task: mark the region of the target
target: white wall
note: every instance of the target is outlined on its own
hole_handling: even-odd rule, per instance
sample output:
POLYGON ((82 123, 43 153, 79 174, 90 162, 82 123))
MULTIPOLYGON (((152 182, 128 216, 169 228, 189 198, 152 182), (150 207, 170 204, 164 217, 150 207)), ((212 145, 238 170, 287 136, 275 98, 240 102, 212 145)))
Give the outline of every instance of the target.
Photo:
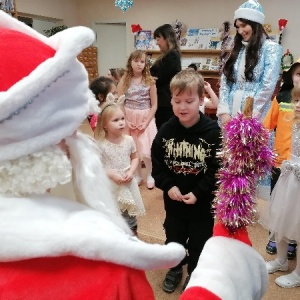
MULTIPOLYGON (((165 23, 170 23, 177 19, 184 23, 189 27, 222 27, 223 21, 232 20, 234 12, 245 0, 150 0, 134 0, 134 6, 124 13, 120 9, 115 7, 115 0, 50 0, 17 0, 17 10, 23 12, 55 18, 62 19, 64 24, 68 26, 81 25, 92 27, 95 22, 127 22, 127 50, 128 54, 132 50, 134 39, 130 29, 130 24, 139 23, 143 29, 148 29, 153 30, 157 27, 165 23)), ((288 47, 296 59, 300 56, 300 40, 298 37, 298 16, 300 9, 300 0, 290 0, 286 1, 278 0, 260 0, 265 12, 266 18, 265 22, 271 24, 273 28, 278 28, 278 19, 283 18, 288 19, 287 30, 284 32, 282 44, 285 51, 288 47)))

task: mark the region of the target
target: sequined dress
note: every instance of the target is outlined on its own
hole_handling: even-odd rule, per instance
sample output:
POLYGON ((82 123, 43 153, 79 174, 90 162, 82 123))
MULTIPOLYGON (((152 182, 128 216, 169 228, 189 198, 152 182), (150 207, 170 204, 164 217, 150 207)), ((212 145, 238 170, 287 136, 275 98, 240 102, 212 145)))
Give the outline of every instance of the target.
POLYGON ((300 241, 300 125, 295 124, 293 127, 292 138, 291 156, 290 160, 283 161, 281 168, 281 174, 276 185, 275 186, 271 195, 269 229, 273 234, 275 231, 276 240, 279 241, 284 238, 293 240, 300 241))
MULTIPOLYGON (((116 144, 111 142, 106 139, 97 142, 100 150, 101 156, 101 160, 103 164, 105 169, 109 169, 117 171, 121 174, 125 174, 130 168, 131 161, 130 156, 132 153, 136 152, 136 148, 133 139, 129 135, 124 135, 124 139, 120 144, 116 144)), ((140 192, 140 191, 136 180, 134 176, 131 182, 118 185, 111 180, 112 186, 112 191, 114 196, 118 203, 119 209, 123 212, 127 210, 130 216, 137 216, 145 214, 145 210, 140 192)))
POLYGON ((125 95, 125 105, 126 121, 133 125, 137 129, 129 130, 129 134, 132 136, 137 147, 138 154, 140 158, 145 157, 150 158, 151 154, 151 146, 157 132, 154 117, 150 122, 147 128, 142 132, 138 130, 138 126, 142 124, 147 118, 149 114, 151 108, 150 93, 150 86, 146 85, 142 83, 132 83, 125 95))

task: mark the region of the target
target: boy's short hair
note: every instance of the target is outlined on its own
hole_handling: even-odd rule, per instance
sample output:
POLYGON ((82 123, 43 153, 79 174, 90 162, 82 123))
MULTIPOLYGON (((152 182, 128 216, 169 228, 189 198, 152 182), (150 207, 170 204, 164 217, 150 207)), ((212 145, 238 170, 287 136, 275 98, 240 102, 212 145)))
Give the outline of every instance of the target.
POLYGON ((187 91, 192 92, 193 88, 197 87, 197 90, 199 97, 202 97, 204 93, 204 80, 202 76, 202 75, 195 71, 190 69, 185 69, 175 75, 172 79, 170 85, 170 89, 172 94, 176 92, 178 96, 181 92, 187 91))

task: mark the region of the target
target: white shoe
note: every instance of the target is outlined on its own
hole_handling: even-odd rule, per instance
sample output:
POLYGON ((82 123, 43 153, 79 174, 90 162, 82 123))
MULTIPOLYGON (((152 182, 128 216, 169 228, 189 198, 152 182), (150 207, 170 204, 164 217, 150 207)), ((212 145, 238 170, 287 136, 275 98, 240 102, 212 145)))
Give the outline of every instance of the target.
POLYGON ((148 175, 147 178, 147 188, 149 189, 153 189, 155 185, 155 183, 154 178, 150 175, 148 175))
POLYGON ((293 271, 292 273, 278 277, 277 279, 276 277, 275 283, 279 286, 285 288, 291 288, 300 287, 300 276, 293 271))
POLYGON ((282 264, 277 260, 279 259, 277 259, 267 262, 266 263, 267 270, 269 274, 276 273, 274 272, 281 271, 288 271, 288 260, 283 264, 282 264))

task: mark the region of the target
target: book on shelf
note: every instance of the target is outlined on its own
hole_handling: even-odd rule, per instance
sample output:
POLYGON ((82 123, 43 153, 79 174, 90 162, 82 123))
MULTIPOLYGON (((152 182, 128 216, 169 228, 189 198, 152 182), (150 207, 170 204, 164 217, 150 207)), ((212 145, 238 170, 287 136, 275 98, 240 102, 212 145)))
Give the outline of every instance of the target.
POLYGON ((194 50, 198 49, 200 50, 217 49, 221 49, 220 30, 217 28, 189 28, 187 31, 186 35, 181 38, 180 43, 181 49, 183 50, 187 49, 188 50, 194 50))

